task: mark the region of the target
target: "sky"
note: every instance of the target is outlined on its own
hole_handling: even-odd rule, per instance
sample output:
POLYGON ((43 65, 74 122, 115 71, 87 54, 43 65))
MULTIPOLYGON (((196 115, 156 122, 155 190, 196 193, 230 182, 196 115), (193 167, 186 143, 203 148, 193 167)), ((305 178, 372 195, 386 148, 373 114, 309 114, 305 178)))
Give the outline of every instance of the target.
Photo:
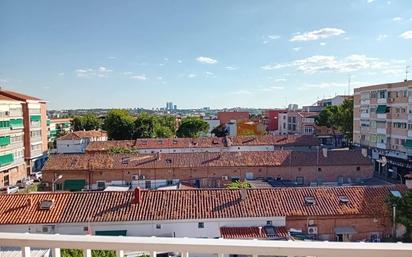
POLYGON ((352 92, 354 87, 374 84, 403 81, 406 74, 406 66, 410 65, 410 75, 412 79, 412 0, 301 1, 185 0, 164 1, 154 0, 140 1, 80 0, 62 1, 0 0, 0 85, 4 88, 18 91, 48 100, 49 109, 100 108, 163 108, 168 100, 180 108, 223 107, 281 108, 290 103, 309 105, 322 98, 352 92))

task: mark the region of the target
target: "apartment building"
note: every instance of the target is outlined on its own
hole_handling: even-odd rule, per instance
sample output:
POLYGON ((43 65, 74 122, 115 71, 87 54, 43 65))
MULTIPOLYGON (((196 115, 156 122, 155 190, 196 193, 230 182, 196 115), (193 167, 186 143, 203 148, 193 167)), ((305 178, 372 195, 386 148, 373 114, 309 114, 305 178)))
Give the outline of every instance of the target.
POLYGON ((355 144, 370 149, 369 153, 374 162, 376 173, 381 176, 398 180, 402 180, 403 176, 410 173, 412 166, 412 80, 400 82, 375 85, 358 88, 354 89, 354 111, 353 140, 355 144))
POLYGON ((85 234, 103 235, 176 237, 258 239, 293 239, 294 232, 299 232, 299 239, 338 241, 378 241, 390 235, 392 230, 391 213, 385 201, 392 192, 402 193, 407 190, 405 186, 391 186, 319 187, 255 189, 232 190, 228 189, 156 190, 140 190, 121 192, 40 193, 9 195, 0 195, 0 232, 87 235, 85 234))
POLYGON ((29 174, 33 172, 40 171, 47 158, 48 144, 48 135, 46 109, 46 101, 42 100, 38 98, 22 94, 17 92, 1 89, 0 92, 1 96, 10 98, 15 100, 21 102, 24 136, 24 157, 27 167, 27 171, 29 174))
POLYGON ((277 134, 284 135, 290 134, 303 135, 313 135, 315 132, 315 119, 319 114, 316 112, 308 112, 302 111, 288 110, 287 112, 283 112, 279 113, 278 123, 278 130, 277 134))
POLYGON ((353 96, 351 95, 338 95, 332 98, 320 99, 322 100, 317 101, 316 106, 319 106, 323 108, 329 106, 335 106, 343 104, 344 101, 353 99, 353 96))
POLYGON ((54 142, 54 141, 58 135, 67 134, 71 132, 71 125, 72 119, 70 118, 61 118, 57 119, 49 119, 47 120, 48 132, 48 141, 50 142, 54 142))
POLYGON ((202 188, 220 188, 234 180, 246 179, 251 180, 268 178, 291 182, 298 186, 309 185, 322 185, 326 183, 337 185, 346 185, 360 182, 373 176, 373 168, 369 159, 358 150, 324 151, 303 152, 278 150, 269 152, 206 152, 184 153, 128 154, 99 153, 91 154, 62 154, 50 155, 49 159, 43 169, 43 180, 51 189, 56 178, 61 177, 56 184, 55 189, 69 191, 79 191, 83 189, 103 189, 107 187, 116 185, 146 188, 156 188, 186 182, 202 188))
POLYGON ((24 158, 24 128, 23 119, 22 102, 16 100, 12 98, 2 95, 0 95, 0 188, 4 186, 15 185, 17 181, 27 177, 26 165, 24 158))

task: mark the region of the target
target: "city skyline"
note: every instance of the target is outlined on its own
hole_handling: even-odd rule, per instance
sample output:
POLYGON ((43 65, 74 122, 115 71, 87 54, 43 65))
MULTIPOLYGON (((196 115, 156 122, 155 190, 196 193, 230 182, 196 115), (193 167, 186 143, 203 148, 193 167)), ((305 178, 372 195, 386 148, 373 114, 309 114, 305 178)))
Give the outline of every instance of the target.
POLYGON ((114 2, 102 3, 98 1, 59 3, 51 1, 22 1, 1 1, 0 7, 3 11, 0 21, 0 32, 3 38, 0 43, 0 85, 4 88, 38 96, 48 101, 50 109, 105 108, 132 108, 139 107, 150 109, 164 106, 165 102, 179 103, 181 109, 209 107, 213 108, 234 107, 269 108, 284 107, 288 104, 311 105, 318 99, 347 93, 349 76, 351 81, 351 90, 358 86, 403 81, 407 65, 412 66, 412 19, 412 4, 408 1, 357 0, 353 1, 333 3, 321 1, 283 3, 270 1, 251 2, 247 1, 203 2, 176 1, 170 4, 158 1, 144 2, 124 1, 121 5, 114 2))

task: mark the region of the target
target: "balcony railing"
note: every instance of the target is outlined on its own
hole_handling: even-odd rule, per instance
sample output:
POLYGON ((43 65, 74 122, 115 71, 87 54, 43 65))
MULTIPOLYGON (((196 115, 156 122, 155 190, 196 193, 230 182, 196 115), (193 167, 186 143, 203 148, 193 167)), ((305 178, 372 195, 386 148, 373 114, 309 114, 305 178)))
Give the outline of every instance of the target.
POLYGON ((334 257, 360 256, 387 257, 408 257, 412 256, 412 244, 392 243, 321 242, 303 241, 248 240, 212 239, 182 238, 135 237, 96 236, 78 235, 27 234, 29 233, 0 233, 0 246, 5 247, 21 247, 22 255, 24 257, 30 256, 30 248, 44 248, 51 249, 52 256, 56 257, 60 257, 60 249, 65 248, 83 250, 83 256, 87 257, 91 257, 91 250, 111 250, 116 251, 116 256, 124 256, 125 251, 135 251, 148 252, 151 257, 155 257, 156 253, 177 252, 183 257, 195 256, 199 254, 223 257, 231 254, 246 255, 257 257, 260 255, 269 256, 311 256, 334 257))

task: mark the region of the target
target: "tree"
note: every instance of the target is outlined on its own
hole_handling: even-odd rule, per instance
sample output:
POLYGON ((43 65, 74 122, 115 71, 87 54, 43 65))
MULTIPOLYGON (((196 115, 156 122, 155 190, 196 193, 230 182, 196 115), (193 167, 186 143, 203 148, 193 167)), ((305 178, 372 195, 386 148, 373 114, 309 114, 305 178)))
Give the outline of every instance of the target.
POLYGON ((214 128, 211 132, 213 134, 217 137, 224 137, 228 135, 229 134, 229 130, 226 125, 227 124, 220 124, 220 125, 214 128))
POLYGON ((315 121, 317 125, 321 126, 325 126, 332 129, 332 133, 333 133, 335 137, 336 130, 341 131, 349 141, 352 141, 353 135, 353 100, 344 100, 343 104, 336 106, 328 106, 323 109, 318 116, 315 121))
POLYGON ((199 137, 201 132, 207 133, 207 132, 209 128, 209 124, 201 119, 196 117, 187 117, 182 119, 181 123, 176 133, 177 137, 199 137))
POLYGON ((100 129, 101 125, 101 123, 100 119, 96 115, 92 113, 89 113, 83 116, 78 116, 74 117, 73 121, 73 125, 74 131, 85 130, 96 130, 100 129))
POLYGON ((405 226, 406 228, 406 232, 402 239, 402 241, 407 242, 412 242, 412 214, 411 216, 412 210, 412 191, 410 190, 409 190, 404 193, 403 193, 401 197, 396 197, 392 195, 390 195, 387 201, 387 203, 391 213, 392 213, 392 210, 393 206, 396 206, 396 222, 401 224, 405 226))
POLYGON ((246 180, 243 181, 237 180, 233 182, 232 182, 226 186, 229 189, 246 189, 251 188, 251 187, 250 183, 246 180))
POLYGON ((134 130, 134 124, 135 118, 126 110, 116 109, 108 112, 107 116, 104 121, 103 125, 103 129, 106 130, 110 139, 119 140, 125 140, 133 138, 134 130))
POLYGON ((155 127, 157 122, 154 116, 150 115, 146 113, 141 113, 136 119, 134 123, 134 137, 137 138, 151 138, 155 137, 155 127))

